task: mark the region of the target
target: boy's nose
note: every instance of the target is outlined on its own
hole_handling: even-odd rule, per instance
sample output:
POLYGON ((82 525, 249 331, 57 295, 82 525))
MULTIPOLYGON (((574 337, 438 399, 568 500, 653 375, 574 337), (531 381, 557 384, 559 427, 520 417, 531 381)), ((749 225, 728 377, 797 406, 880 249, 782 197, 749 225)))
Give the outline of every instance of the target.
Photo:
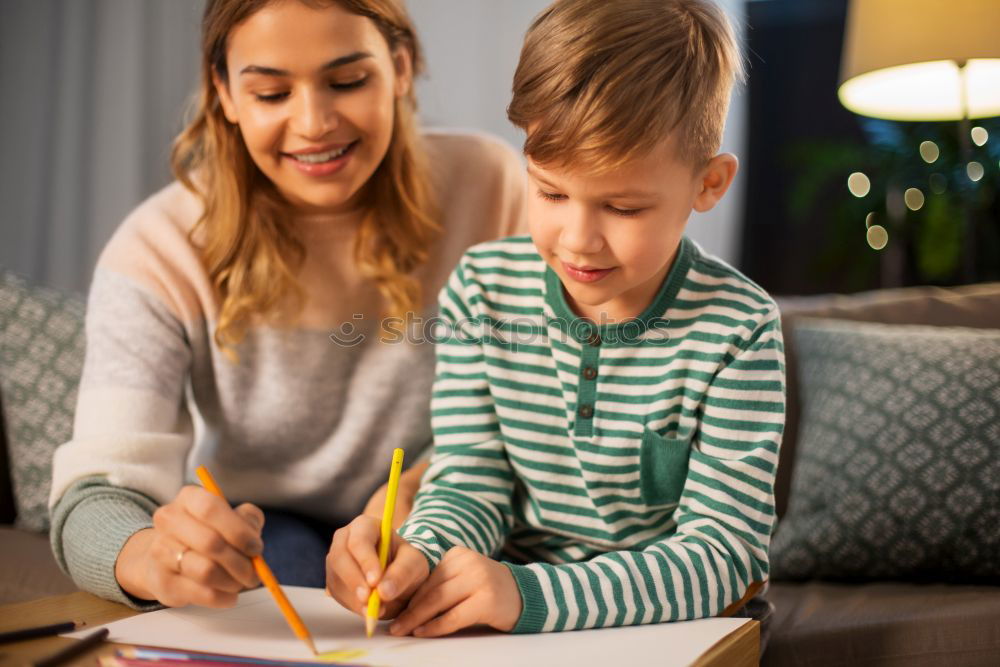
POLYGON ((570 219, 563 225, 559 239, 560 244, 564 249, 581 257, 596 254, 604 248, 604 239, 597 221, 587 214, 581 214, 570 219))

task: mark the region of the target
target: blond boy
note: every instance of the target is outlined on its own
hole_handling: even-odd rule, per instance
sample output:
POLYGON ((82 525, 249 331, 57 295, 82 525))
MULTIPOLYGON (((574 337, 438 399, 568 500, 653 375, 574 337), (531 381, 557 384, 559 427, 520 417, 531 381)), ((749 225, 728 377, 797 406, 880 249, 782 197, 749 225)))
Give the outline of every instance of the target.
POLYGON ((559 0, 537 18, 525 38, 508 117, 527 132, 530 236, 479 245, 467 253, 440 295, 441 313, 452 333, 440 341, 432 409, 436 448, 411 515, 393 540, 393 560, 383 576, 376 556, 377 524, 363 516, 335 535, 328 562, 328 588, 346 607, 360 612, 372 586, 378 586, 394 635, 439 636, 479 623, 512 632, 552 631, 679 620, 733 613, 768 579, 768 544, 774 521, 773 485, 784 418, 783 353, 777 308, 765 292, 731 267, 705 254, 683 234, 691 210, 709 211, 727 191, 738 166, 733 155, 717 154, 732 85, 741 68, 730 26, 722 13, 707 0, 559 0))

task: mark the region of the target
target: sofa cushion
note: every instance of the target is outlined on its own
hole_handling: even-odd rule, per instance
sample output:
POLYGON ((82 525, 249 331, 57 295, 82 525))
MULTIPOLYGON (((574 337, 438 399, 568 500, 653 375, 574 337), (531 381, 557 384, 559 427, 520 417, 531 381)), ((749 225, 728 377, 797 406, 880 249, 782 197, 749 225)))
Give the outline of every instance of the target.
POLYGON ((799 356, 802 424, 789 508, 771 544, 771 573, 773 579, 857 579, 1000 580, 1000 330, 870 324, 832 320, 800 321, 794 337, 799 356))
POLYGON ((8 525, 14 522, 16 515, 10 472, 9 458, 7 453, 6 430, 3 418, 3 401, 2 392, 0 392, 0 525, 8 525))
POLYGON ((83 318, 84 306, 82 300, 48 288, 31 287, 22 279, 8 272, 0 275, 0 382, 7 439, 7 449, 16 510, 16 526, 38 532, 47 531, 49 523, 47 505, 51 479, 51 463, 55 448, 70 439, 77 392, 84 354, 83 318))
POLYGON ((800 407, 798 398, 797 355, 794 343, 794 331, 799 317, 815 317, 896 324, 912 324, 1000 329, 1000 282, 996 282, 950 288, 932 287, 914 287, 879 290, 851 295, 824 295, 804 297, 778 297, 785 343, 787 393, 786 420, 775 486, 776 510, 779 518, 784 516, 787 506, 798 440, 800 407))
POLYGON ((765 667, 875 667, 977 667, 996 664, 1000 649, 1000 587, 931 584, 879 583, 856 585, 814 582, 798 584, 781 582, 771 584, 768 596, 775 606, 769 643, 761 664, 765 667))
POLYGON ((0 551, 0 605, 74 592, 78 589, 69 578, 61 572, 55 560, 47 536, 15 529, 9 527, 0 527, 0 543, 3 547, 0 551))

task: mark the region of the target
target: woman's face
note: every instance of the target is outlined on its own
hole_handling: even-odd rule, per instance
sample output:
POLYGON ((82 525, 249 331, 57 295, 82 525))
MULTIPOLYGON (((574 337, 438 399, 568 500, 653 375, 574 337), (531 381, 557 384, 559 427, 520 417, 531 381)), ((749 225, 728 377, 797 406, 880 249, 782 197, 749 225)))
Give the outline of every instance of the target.
POLYGON ((304 210, 341 211, 354 208, 360 191, 384 158, 392 137, 395 100, 409 91, 412 69, 409 54, 404 48, 393 53, 372 19, 350 13, 336 4, 315 10, 296 0, 277 0, 249 17, 230 32, 227 50, 228 82, 214 81, 227 120, 238 125, 251 158, 291 204, 304 210))

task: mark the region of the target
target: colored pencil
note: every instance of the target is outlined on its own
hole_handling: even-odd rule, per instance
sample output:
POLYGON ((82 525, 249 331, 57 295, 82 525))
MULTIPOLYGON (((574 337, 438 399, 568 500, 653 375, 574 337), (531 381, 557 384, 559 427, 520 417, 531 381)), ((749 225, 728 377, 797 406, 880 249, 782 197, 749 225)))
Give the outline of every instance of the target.
MULTIPOLYGON (((132 647, 118 650, 115 664, 121 667, 274 667, 313 667, 330 662, 276 660, 227 655, 132 647)), ((348 663, 336 662, 337 667, 359 667, 348 663)))
MULTIPOLYGON (((306 643, 313 655, 317 654, 316 648, 310 633, 302 620, 282 590, 279 583, 261 555, 252 557, 252 563, 257 574, 265 586, 271 593, 284 617, 296 636, 306 643)), ((208 470, 203 466, 199 466, 196 470, 197 475, 205 488, 221 498, 226 499, 221 490, 208 470)))
MULTIPOLYGON (((396 448, 393 453, 391 464, 386 497, 382 516, 379 549, 379 559, 382 572, 384 573, 386 568, 391 544, 393 514, 404 455, 404 449, 396 448)), ((366 616, 366 633, 369 638, 373 635, 378 619, 380 607, 380 598, 376 587, 372 591, 369 597, 366 616)))
POLYGON ((56 653, 34 663, 34 667, 54 667, 75 658, 92 649, 108 637, 110 631, 106 627, 98 630, 84 637, 56 653))
POLYGON ((0 633, 0 643, 14 642, 30 639, 55 635, 70 632, 77 630, 86 624, 78 621, 66 621, 58 623, 42 626, 21 629, 0 633))

